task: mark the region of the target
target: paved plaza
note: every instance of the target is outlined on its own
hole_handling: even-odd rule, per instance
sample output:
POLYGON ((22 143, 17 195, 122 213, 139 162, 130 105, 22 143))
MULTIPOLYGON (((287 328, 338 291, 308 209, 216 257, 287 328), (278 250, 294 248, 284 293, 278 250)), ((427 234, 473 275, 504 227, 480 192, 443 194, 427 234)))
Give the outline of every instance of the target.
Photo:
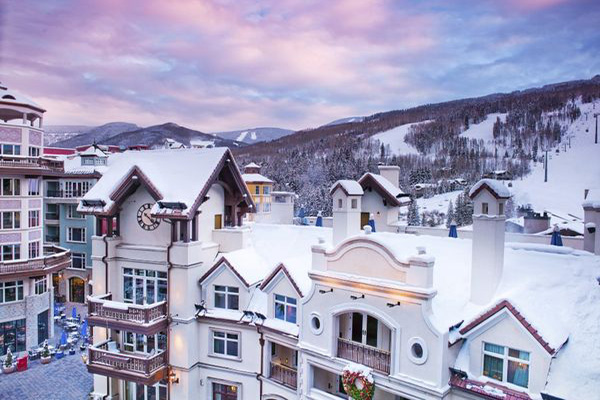
MULTIPOLYGON (((29 360, 28 370, 5 375, 0 372, 0 400, 86 400, 93 387, 93 380, 81 358, 82 353, 77 345, 76 355, 67 355, 61 359, 53 358, 50 364, 42 365, 40 360, 29 360)), ((49 344, 56 345, 63 331, 59 325, 55 325, 55 336, 49 340, 49 344)), ((84 312, 84 307, 80 305, 77 309, 84 312)), ((67 309, 70 316, 71 308, 70 304, 67 309)))

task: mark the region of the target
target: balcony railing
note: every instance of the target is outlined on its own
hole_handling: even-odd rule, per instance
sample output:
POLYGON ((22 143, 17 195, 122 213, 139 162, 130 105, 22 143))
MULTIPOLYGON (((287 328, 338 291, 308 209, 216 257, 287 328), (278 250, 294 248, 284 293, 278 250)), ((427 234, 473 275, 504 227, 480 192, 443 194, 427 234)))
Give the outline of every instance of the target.
POLYGON ((148 385, 152 385, 165 377, 167 365, 167 353, 163 351, 153 354, 147 355, 121 352, 115 348, 110 349, 109 344, 110 340, 89 347, 89 355, 88 368, 89 372, 116 378, 129 380, 148 385))
POLYGON ((112 294, 106 294, 101 296, 92 296, 88 297, 88 320, 91 325, 101 326, 118 329, 126 329, 137 333, 150 334, 158 332, 166 327, 167 323, 167 308, 166 301, 145 305, 130 304, 111 300, 112 294))
POLYGON ((0 168, 35 169, 60 172, 64 170, 64 165, 62 161, 39 157, 32 157, 16 155, 0 155, 0 168))
POLYGON ((58 213, 46 213, 45 215, 45 219, 48 220, 59 220, 60 218, 58 213))
POLYGON ((270 367, 270 378, 275 381, 291 388, 296 389, 297 387, 297 370, 293 368, 280 364, 271 362, 270 367))
POLYGON ((44 245, 43 249, 44 255, 41 257, 25 260, 17 260, 0 262, 0 277, 7 275, 13 275, 16 277, 23 277, 32 276, 56 272, 70 266, 71 262, 71 254, 69 250, 57 246, 49 245, 44 245))
POLYGON ((51 243, 59 243, 59 240, 60 242, 59 236, 50 235, 46 235, 45 240, 46 242, 51 243))
POLYGON ((48 189, 46 192, 46 197, 49 198, 79 198, 84 196, 87 192, 82 190, 58 190, 48 189))
POLYGON ((386 374, 390 374, 390 352, 342 338, 338 338, 338 346, 337 353, 338 357, 364 365, 386 374))

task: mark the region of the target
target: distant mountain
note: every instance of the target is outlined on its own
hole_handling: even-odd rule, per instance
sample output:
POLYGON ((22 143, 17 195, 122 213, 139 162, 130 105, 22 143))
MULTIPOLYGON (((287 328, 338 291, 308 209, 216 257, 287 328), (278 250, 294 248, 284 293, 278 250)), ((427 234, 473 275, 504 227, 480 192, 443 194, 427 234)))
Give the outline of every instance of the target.
POLYGON ((47 145, 68 139, 81 134, 89 131, 93 128, 92 126, 76 125, 45 125, 44 128, 45 133, 44 137, 45 145, 47 145))
POLYGON ((332 121, 325 125, 325 126, 329 126, 343 124, 348 123, 361 122, 366 118, 364 117, 345 117, 347 118, 343 118, 332 121))
POLYGON ((95 141, 104 144, 106 139, 124 132, 133 131, 140 128, 136 124, 123 122, 112 122, 96 127, 90 128, 86 131, 75 136, 62 140, 60 140, 54 143, 48 141, 52 146, 68 148, 73 148, 78 146, 92 143, 95 141))
POLYGON ((159 147, 163 145, 164 141, 168 138, 189 146, 191 141, 212 141, 215 147, 238 147, 244 145, 244 143, 222 138, 213 134, 209 134, 194 130, 172 123, 166 123, 164 124, 141 128, 121 133, 101 140, 101 144, 106 144, 124 146, 143 144, 152 147, 159 147))
POLYGON ((258 127, 260 128, 255 128, 240 130, 212 133, 224 139, 233 140, 249 144, 261 142, 268 142, 294 133, 295 131, 287 129, 271 127, 258 127))

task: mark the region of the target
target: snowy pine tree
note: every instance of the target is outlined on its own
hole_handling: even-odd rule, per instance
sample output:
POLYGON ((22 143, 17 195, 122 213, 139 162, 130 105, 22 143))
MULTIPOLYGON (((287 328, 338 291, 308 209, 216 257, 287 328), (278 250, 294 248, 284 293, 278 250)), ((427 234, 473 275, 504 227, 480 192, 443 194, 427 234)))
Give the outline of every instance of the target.
POLYGON ((446 217, 446 227, 449 228, 451 224, 455 217, 454 214, 454 210, 452 200, 450 200, 449 203, 447 212, 446 217))
POLYGON ((415 198, 411 203, 408 208, 407 222, 409 226, 419 226, 421 222, 420 221, 418 206, 415 198))

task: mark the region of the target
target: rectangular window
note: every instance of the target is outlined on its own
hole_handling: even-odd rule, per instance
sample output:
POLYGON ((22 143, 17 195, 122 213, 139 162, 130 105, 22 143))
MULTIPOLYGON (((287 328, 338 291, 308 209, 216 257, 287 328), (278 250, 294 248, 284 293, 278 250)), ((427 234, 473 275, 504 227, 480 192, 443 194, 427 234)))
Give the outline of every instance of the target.
POLYGON ((38 178, 29 178, 28 183, 29 184, 28 191, 28 195, 31 196, 39 196, 40 194, 40 179, 38 178))
POLYGON ((35 288, 35 294, 38 295, 42 294, 47 292, 47 281, 46 277, 43 277, 39 278, 35 278, 34 284, 35 288))
POLYGON ((143 304, 151 304, 165 300, 167 295, 167 273, 159 271, 138 269, 126 268, 123 271, 123 294, 124 302, 128 303, 143 304))
POLYGON ((39 157, 40 155, 40 148, 38 147, 30 146, 29 149, 29 156, 32 157, 39 157))
POLYGON ((214 285, 215 295, 215 308, 219 308, 235 310, 239 310, 239 289, 236 287, 214 285))
POLYGON ((268 195, 270 194, 270 186, 266 185, 268 186, 264 186, 263 189, 263 194, 268 195))
POLYGON ((218 331, 212 331, 213 343, 213 354, 234 357, 239 357, 239 336, 237 333, 233 333, 218 331))
POLYGON ((67 241, 70 242, 81 243, 85 243, 86 241, 86 229, 84 228, 68 227, 67 232, 67 241))
POLYGON ((31 259, 36 258, 40 256, 40 242, 38 241, 34 241, 36 242, 30 242, 28 246, 29 254, 29 258, 31 259))
POLYGON ((66 181, 64 184, 65 189, 64 194, 64 198, 82 197, 88 192, 91 187, 91 183, 87 181, 66 181))
POLYGON ((270 212, 271 210, 271 203, 268 202, 263 204, 263 212, 270 212))
POLYGON ((86 267, 86 254, 84 253, 72 253, 72 261, 71 268, 80 269, 85 269, 86 267))
POLYGON ((6 212, 2 212, 2 229, 19 229, 20 227, 20 212, 18 211, 4 211, 6 212))
POLYGON ((77 211, 77 205, 74 204, 70 204, 66 206, 66 215, 68 219, 85 219, 85 215, 81 214, 77 211))
POLYGON ((261 186, 257 185, 255 187, 255 193, 256 195, 260 195, 260 187, 261 186))
POLYGON ((7 303, 12 302, 19 301, 23 300, 23 281, 7 281, 3 282, 0 282, 0 303, 7 303))
POLYGON ((338 199, 338 209, 344 208, 343 207, 343 201, 342 199, 338 199))
POLYGON ((20 179, 16 178, 2 178, 2 195, 5 196, 19 196, 20 194, 20 179))
POLYGON ((37 343, 42 343, 48 338, 49 310, 47 310, 43 312, 38 314, 38 339, 37 343))
POLYGON ((10 347, 13 354, 26 350, 26 319, 21 319, 19 320, 0 322, 0 357, 6 354, 8 348, 10 347))
POLYGON ((1 246, 2 250, 1 256, 2 260, 3 261, 17 260, 21 258, 20 255, 20 244, 6 244, 1 246))
POLYGON ((36 227, 40 225, 39 210, 31 210, 28 215, 29 225, 29 227, 36 227))
POLYGON ((356 209, 357 207, 357 199, 352 199, 351 202, 351 207, 352 209, 356 209))
POLYGON ((1 152, 4 155, 20 155, 21 153, 21 147, 20 145, 12 144, 3 144, 0 146, 1 152))
POLYGON ((228 385, 217 383, 212 383, 212 400, 238 400, 238 390, 237 386, 233 385, 228 385))
POLYGON ((482 202, 482 206, 481 209, 482 207, 481 213, 485 215, 487 215, 489 211, 488 208, 488 203, 484 202, 483 204, 482 202))
POLYGON ((296 323, 297 319, 297 300, 294 298, 281 295, 275 294, 274 306, 275 314, 275 318, 289 322, 296 323))
POLYGON ((519 386, 527 388, 528 386, 530 352, 523 351, 488 343, 484 343, 484 356, 483 375, 502 382, 507 382, 519 386))
POLYGON ((498 212, 499 215, 504 215, 504 203, 499 203, 499 207, 498 212))

